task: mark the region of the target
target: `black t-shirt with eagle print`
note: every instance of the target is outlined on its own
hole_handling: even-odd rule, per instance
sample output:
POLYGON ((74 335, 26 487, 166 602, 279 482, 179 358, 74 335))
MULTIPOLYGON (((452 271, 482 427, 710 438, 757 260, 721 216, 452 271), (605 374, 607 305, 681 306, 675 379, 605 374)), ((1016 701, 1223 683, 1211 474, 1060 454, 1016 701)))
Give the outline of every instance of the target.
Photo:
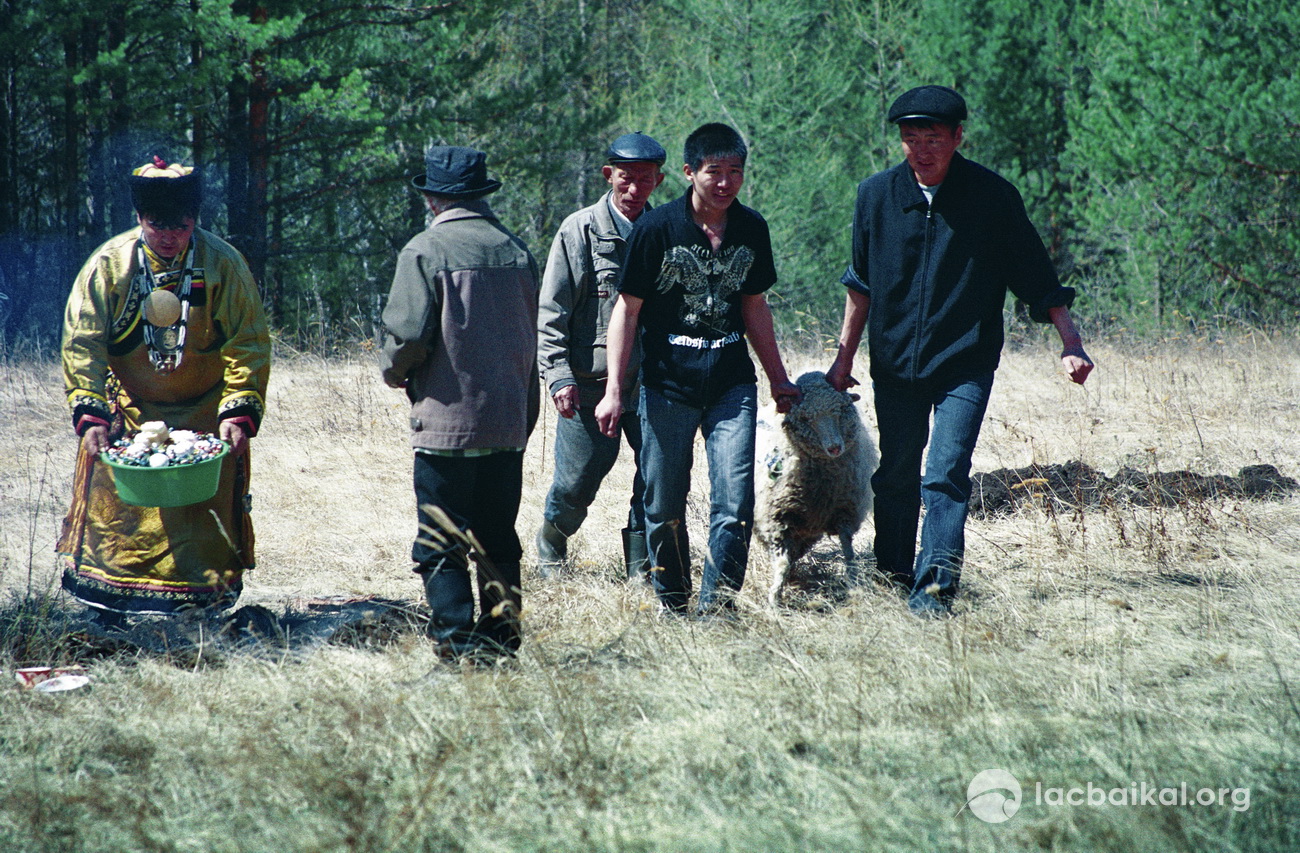
POLYGON ((699 407, 709 406, 733 386, 756 383, 755 371, 746 346, 740 296, 762 294, 775 284, 776 274, 768 225, 760 214, 734 200, 728 209, 725 236, 718 252, 713 252, 707 237, 691 218, 688 189, 680 198, 643 213, 633 228, 618 290, 644 300, 639 321, 643 357, 641 382, 672 400, 699 407))

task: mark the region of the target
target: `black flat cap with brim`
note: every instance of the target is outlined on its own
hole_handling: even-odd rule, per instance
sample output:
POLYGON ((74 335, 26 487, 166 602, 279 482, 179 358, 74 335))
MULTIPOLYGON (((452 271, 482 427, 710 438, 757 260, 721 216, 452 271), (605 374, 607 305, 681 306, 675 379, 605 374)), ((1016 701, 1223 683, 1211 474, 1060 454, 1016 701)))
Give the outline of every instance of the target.
POLYGON ((412 176, 411 181, 413 186, 422 191, 449 198, 461 198, 485 195, 495 191, 502 186, 501 182, 487 177, 485 153, 475 149, 459 146, 433 146, 426 152, 426 171, 412 176))
POLYGON ((668 157, 665 149, 653 138, 639 131, 620 136, 611 142, 606 152, 607 162, 611 164, 638 162, 651 162, 663 165, 668 157))
POLYGON ((935 85, 925 85, 908 90, 894 101, 888 112, 888 120, 892 123, 911 121, 936 122, 953 125, 959 124, 966 119, 968 114, 966 104, 961 95, 951 88, 935 85))

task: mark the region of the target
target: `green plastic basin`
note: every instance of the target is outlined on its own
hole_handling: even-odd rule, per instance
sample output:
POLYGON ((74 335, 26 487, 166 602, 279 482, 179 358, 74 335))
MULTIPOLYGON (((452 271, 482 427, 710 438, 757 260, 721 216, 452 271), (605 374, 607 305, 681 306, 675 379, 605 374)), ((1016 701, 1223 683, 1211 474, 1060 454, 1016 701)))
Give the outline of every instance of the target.
POLYGON ((191 505, 211 499, 218 490, 222 462, 228 451, 228 446, 223 442, 221 451, 217 456, 195 463, 154 468, 128 465, 113 461, 103 452, 99 458, 112 469, 116 491, 123 501, 132 505, 152 507, 175 507, 191 505))

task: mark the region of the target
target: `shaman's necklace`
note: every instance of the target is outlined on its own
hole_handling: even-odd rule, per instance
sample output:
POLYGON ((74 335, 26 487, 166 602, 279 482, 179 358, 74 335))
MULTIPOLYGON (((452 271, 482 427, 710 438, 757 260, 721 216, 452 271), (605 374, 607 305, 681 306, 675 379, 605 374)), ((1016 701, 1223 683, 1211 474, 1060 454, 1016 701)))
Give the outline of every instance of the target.
POLYGON ((151 363, 157 372, 167 374, 177 369, 183 358, 192 287, 195 241, 192 236, 184 261, 180 282, 175 293, 159 289, 147 257, 143 237, 137 244, 137 255, 140 272, 136 276, 134 284, 141 299, 144 322, 143 330, 151 363))

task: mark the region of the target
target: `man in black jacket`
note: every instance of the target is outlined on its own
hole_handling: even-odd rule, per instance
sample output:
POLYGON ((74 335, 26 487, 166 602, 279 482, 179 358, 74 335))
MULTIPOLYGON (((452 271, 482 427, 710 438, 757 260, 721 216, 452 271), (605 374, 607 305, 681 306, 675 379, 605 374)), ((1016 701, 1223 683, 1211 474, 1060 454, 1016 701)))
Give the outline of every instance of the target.
POLYGON ((854 217, 852 262, 841 281, 849 288, 838 351, 826 379, 840 391, 856 384, 851 367, 864 329, 868 332, 868 355, 880 436, 880 466, 872 478, 877 568, 909 591, 909 608, 919 616, 947 615, 957 589, 964 552, 964 528, 971 491, 970 466, 1003 344, 1002 310, 1007 289, 1028 306, 1033 320, 1054 323, 1063 342, 1062 363, 1071 380, 1082 385, 1093 368, 1069 313, 1075 291, 1062 287, 1040 238, 1028 219, 1019 193, 1008 181, 958 154, 967 112, 963 98, 950 88, 928 85, 907 91, 892 104, 887 118, 899 126, 905 161, 860 183, 854 217), (922 499, 926 508, 919 556, 914 548, 922 499), (918 477, 927 440, 930 446, 924 476, 918 477))

